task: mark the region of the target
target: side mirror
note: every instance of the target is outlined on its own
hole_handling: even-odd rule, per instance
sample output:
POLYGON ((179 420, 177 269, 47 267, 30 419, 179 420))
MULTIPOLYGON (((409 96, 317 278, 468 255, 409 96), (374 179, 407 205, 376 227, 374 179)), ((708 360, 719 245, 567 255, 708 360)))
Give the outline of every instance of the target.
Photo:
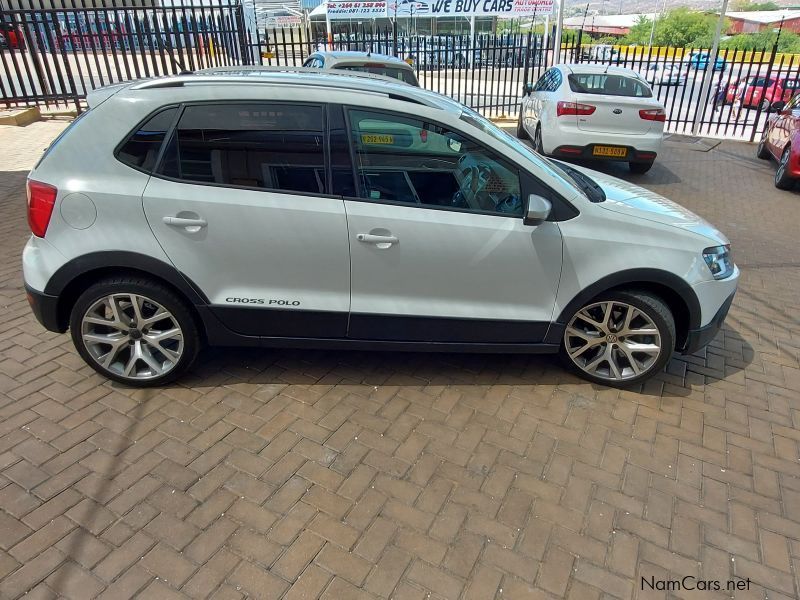
POLYGON ((782 101, 776 101, 769 107, 768 112, 779 112, 783 111, 786 105, 786 103, 782 101))
POLYGON ((531 226, 535 226, 539 225, 547 219, 552 209, 552 203, 544 197, 534 194, 529 195, 524 217, 523 224, 531 226))
POLYGON ((525 83, 523 87, 523 94, 525 95, 529 95, 533 92, 534 84, 529 82, 530 83, 525 83))

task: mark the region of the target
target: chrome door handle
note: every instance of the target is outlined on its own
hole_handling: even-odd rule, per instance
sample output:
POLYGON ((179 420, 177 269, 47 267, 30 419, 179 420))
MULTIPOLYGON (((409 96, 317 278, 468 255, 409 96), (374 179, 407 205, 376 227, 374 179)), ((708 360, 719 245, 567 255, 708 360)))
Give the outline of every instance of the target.
POLYGON ((356 237, 357 240, 364 243, 380 244, 384 244, 389 245, 398 243, 399 239, 395 236, 389 236, 369 234, 359 233, 356 237))
POLYGON ((189 218, 173 216, 165 216, 162 220, 167 225, 176 227, 197 228, 207 227, 207 221, 201 218, 189 218))

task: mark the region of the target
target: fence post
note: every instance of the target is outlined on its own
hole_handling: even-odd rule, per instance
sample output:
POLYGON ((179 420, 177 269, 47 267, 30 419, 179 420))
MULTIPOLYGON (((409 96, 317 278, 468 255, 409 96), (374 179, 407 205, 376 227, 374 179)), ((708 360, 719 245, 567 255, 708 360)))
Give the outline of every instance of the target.
MULTIPOLYGON (((754 141, 759 121, 762 111, 762 105, 764 100, 766 100, 766 95, 768 87, 770 87, 770 78, 772 71, 774 62, 777 55, 778 46, 783 24, 783 19, 782 19, 772 50, 770 57, 766 74, 764 78, 764 82, 761 95, 762 101, 759 102, 756 113, 755 122, 753 126, 749 140, 750 142, 754 141)), ((767 113, 771 105, 767 107, 767 113)), ((776 82, 775 87, 778 87, 776 82)), ((762 54, 762 61, 763 59, 763 52, 762 54)))
MULTIPOLYGON (((525 47, 523 75, 523 90, 527 89, 527 86, 529 82, 530 54, 531 41, 532 33, 529 29, 527 36, 527 43, 525 47)), ((536 51, 536 43, 534 40, 534 51, 536 51)), ((538 57, 535 56, 533 60, 538 61, 538 57)), ((546 48, 542 49, 546 52, 546 48)))

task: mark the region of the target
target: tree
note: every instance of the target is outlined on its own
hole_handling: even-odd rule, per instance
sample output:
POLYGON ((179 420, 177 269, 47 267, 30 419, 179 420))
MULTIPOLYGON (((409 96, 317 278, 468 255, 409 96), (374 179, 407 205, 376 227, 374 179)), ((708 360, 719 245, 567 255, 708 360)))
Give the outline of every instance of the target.
MULTIPOLYGON (((720 48, 738 50, 756 50, 760 51, 764 50, 771 51, 775 43, 778 33, 771 30, 766 30, 757 33, 747 34, 741 34, 730 37, 721 41, 720 48)), ((800 52, 800 36, 788 31, 783 31, 778 40, 778 52, 789 53, 796 53, 800 52)))
POLYGON ((780 10, 781 7, 776 3, 769 1, 761 3, 753 2, 747 0, 737 0, 734 4, 734 10, 740 12, 763 11, 769 11, 780 10))
MULTIPOLYGON (((658 46, 687 47, 693 46, 708 45, 713 35, 716 17, 682 7, 671 10, 661 17, 657 19, 653 39, 653 45, 658 46)), ((642 15, 638 21, 631 29, 628 35, 623 38, 623 43, 639 45, 645 45, 649 43, 652 25, 652 20, 642 15)))

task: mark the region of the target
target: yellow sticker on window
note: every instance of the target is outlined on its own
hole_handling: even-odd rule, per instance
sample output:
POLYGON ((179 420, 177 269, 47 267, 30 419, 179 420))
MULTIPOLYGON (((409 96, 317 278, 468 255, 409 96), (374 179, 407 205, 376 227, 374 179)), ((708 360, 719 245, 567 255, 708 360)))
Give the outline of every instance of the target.
POLYGON ((394 145, 394 136, 386 134, 362 134, 361 139, 362 143, 366 144, 377 145, 394 145))

